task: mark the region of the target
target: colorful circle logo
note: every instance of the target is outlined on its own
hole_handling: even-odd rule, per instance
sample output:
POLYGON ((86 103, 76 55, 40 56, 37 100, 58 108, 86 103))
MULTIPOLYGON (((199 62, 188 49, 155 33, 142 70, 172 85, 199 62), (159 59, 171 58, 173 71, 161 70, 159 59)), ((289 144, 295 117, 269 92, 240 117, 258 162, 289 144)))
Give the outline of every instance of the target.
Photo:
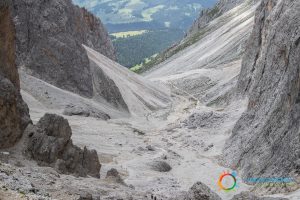
POLYGON ((221 191, 222 190, 223 190, 227 192, 232 190, 237 187, 237 174, 236 172, 232 172, 232 173, 224 171, 220 176, 218 181, 218 185, 221 191), (227 180, 231 180, 231 185, 229 186, 224 186, 223 180, 224 181, 226 179, 227 180))

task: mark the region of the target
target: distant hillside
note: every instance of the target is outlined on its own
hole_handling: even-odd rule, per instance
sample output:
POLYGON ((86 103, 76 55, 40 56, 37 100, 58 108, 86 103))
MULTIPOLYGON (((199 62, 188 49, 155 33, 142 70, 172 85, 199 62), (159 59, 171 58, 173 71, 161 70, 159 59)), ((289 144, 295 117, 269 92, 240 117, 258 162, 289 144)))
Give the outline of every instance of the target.
POLYGON ((116 40, 114 40, 114 45, 116 49, 117 57, 119 63, 127 67, 136 66, 149 57, 162 51, 179 41, 183 38, 184 34, 193 23, 202 9, 211 7, 215 4, 217 0, 154 0, 151 1, 143 0, 73 0, 73 2, 80 6, 84 7, 99 17, 100 17, 110 34, 128 34, 132 36, 129 38, 124 38, 120 37, 116 40), (146 30, 149 32, 144 32, 144 35, 131 35, 130 31, 140 31, 142 30, 146 30))
POLYGON ((201 9, 211 7, 217 0, 172 0, 174 1, 166 0, 154 0, 150 1, 144 0, 100 0, 96 1, 90 0, 72 0, 77 4, 85 7, 102 19, 103 23, 108 25, 109 32, 115 32, 119 31, 120 27, 124 27, 124 23, 131 29, 133 24, 138 29, 148 27, 152 29, 164 27, 169 28, 185 29, 190 26, 190 25, 198 15, 201 9))
POLYGON ((116 55, 119 63, 126 67, 131 67, 138 64, 142 63, 145 59, 164 50, 168 46, 172 45, 176 41, 180 40, 184 35, 184 31, 176 29, 178 30, 164 29, 166 30, 149 31, 144 33, 138 34, 138 32, 125 32, 125 33, 121 32, 121 35, 126 33, 131 34, 134 36, 125 37, 125 36, 117 38, 111 35, 114 47, 118 50, 116 55))

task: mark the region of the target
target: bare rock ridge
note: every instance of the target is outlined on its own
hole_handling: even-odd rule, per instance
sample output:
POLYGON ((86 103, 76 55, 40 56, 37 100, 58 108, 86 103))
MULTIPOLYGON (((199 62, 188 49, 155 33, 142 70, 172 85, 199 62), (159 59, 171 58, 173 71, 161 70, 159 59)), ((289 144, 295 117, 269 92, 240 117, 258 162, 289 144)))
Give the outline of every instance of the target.
POLYGON ((115 59, 114 49, 106 31, 100 20, 84 9, 73 5, 71 0, 37 1, 25 0, 14 0, 13 5, 14 21, 16 29, 17 65, 25 68, 28 73, 51 84, 63 89, 76 93, 89 98, 93 97, 93 87, 92 76, 87 55, 81 44, 84 44, 93 48, 112 59, 115 59))
MULTIPOLYGON (((202 29, 210 22, 216 18, 220 16, 226 12, 239 5, 244 2, 246 1, 244 0, 220 0, 214 7, 210 9, 206 9, 202 10, 198 18, 199 19, 196 19, 187 34, 188 37, 194 35, 192 34, 198 33, 202 29)), ((246 0, 250 3, 253 3, 258 2, 257 0, 246 0)))
POLYGON ((64 173, 69 173, 84 177, 88 175, 99 178, 100 176, 99 172, 101 167, 96 150, 88 150, 85 146, 83 150, 73 144, 71 138, 72 133, 71 129, 67 120, 60 116, 53 114, 45 114, 45 116, 40 119, 36 126, 30 126, 26 129, 25 134, 27 147, 25 151, 29 157, 37 161, 42 165, 49 165, 56 168, 59 172, 64 173))
POLYGON ((15 33, 14 26, 12 20, 11 11, 9 8, 9 1, 1 1, 0 4, 0 72, 0 148, 4 148, 13 146, 20 138, 22 134, 28 123, 30 123, 29 113, 27 105, 23 101, 20 92, 20 87, 19 78, 15 62, 15 33))
POLYGON ((57 115, 46 114, 39 122, 36 126, 30 124, 31 122, 27 105, 23 101, 20 92, 20 85, 18 73, 15 63, 15 38, 14 25, 12 22, 12 15, 11 11, 12 1, 1 1, 0 6, 0 94, 0 149, 5 148, 12 147, 23 137, 24 138, 18 146, 21 151, 25 150, 29 156, 41 164, 53 166, 59 171, 63 173, 68 173, 75 174, 79 176, 85 176, 89 175, 95 177, 99 177, 100 165, 97 152, 86 148, 83 150, 73 144, 71 138, 72 132, 67 120, 57 115), (25 129, 26 134, 23 134, 25 129))
POLYGON ((247 49, 243 61, 241 73, 238 82, 238 92, 240 96, 249 96, 249 102, 247 110, 234 127, 232 135, 225 145, 224 155, 230 167, 241 169, 245 178, 252 177, 291 177, 297 180, 300 175, 300 136, 299 132, 300 112, 300 100, 299 102, 300 80, 299 74, 300 68, 300 28, 300 1, 296 0, 263 0, 256 12, 255 25, 247 46, 247 49))

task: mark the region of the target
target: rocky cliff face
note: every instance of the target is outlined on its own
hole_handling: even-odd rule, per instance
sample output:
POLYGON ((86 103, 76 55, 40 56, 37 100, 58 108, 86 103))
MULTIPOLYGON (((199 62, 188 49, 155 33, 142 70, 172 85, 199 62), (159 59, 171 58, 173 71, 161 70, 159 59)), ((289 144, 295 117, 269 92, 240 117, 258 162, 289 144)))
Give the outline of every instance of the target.
POLYGON ((82 43, 98 51, 112 59, 115 59, 114 50, 108 35, 103 26, 101 21, 85 10, 73 5, 71 0, 38 1, 26 0, 14 0, 13 3, 14 20, 16 28, 17 64, 24 67, 28 73, 49 83, 61 88, 81 95, 87 97, 93 97, 93 89, 92 78, 87 55, 82 45, 82 43))
POLYGON ((14 26, 12 20, 9 1, 1 1, 0 6, 0 148, 9 147, 13 145, 19 140, 22 135, 22 133, 30 121, 28 109, 27 105, 24 103, 20 94, 20 89, 19 78, 17 70, 15 63, 15 33, 14 26))
POLYGON ((300 20, 300 1, 296 0, 263 0, 256 13, 255 26, 247 46, 238 83, 238 91, 239 95, 245 95, 249 96, 249 102, 247 110, 236 124, 231 137, 227 142, 224 152, 225 157, 230 167, 235 168, 239 168, 242 170, 244 177, 290 177, 299 178, 300 172, 300 134, 299 125, 300 119, 300 75, 299 77, 300 69, 300 20))

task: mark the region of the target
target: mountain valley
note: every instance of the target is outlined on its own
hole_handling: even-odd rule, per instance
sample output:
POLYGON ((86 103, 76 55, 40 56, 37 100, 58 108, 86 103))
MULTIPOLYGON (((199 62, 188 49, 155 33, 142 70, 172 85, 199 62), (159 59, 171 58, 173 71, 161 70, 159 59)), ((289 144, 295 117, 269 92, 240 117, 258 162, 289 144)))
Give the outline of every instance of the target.
MULTIPOLYGON (((143 1, 90 1, 86 9, 73 5, 71 0, 38 1, 26 0, 7 0, 0 2, 0 199, 9 200, 36 199, 91 200, 105 199, 178 200, 267 200, 300 199, 300 159, 299 104, 300 78, 299 74, 300 4, 299 0, 220 0, 213 8, 195 11, 194 15, 200 16, 192 25, 183 39, 151 60, 149 65, 139 69, 137 74, 118 63, 113 41, 106 30, 107 23, 119 23, 120 18, 103 17, 103 22, 87 10, 100 9, 101 15, 113 9, 128 15, 124 5, 149 6, 143 1), (226 173, 232 173, 235 181, 228 179, 221 183, 228 188, 234 184, 234 190, 226 191, 220 186, 220 177, 226 173), (256 178, 266 180, 287 177, 291 182, 250 182, 256 178)), ((148 21, 136 13, 134 20, 127 16, 123 18, 131 23, 148 21)), ((171 1, 153 1, 153 5, 171 6, 171 1)), ((77 0, 78 5, 82 5, 88 2, 77 0)), ((206 1, 199 1, 199 8, 206 1)))

